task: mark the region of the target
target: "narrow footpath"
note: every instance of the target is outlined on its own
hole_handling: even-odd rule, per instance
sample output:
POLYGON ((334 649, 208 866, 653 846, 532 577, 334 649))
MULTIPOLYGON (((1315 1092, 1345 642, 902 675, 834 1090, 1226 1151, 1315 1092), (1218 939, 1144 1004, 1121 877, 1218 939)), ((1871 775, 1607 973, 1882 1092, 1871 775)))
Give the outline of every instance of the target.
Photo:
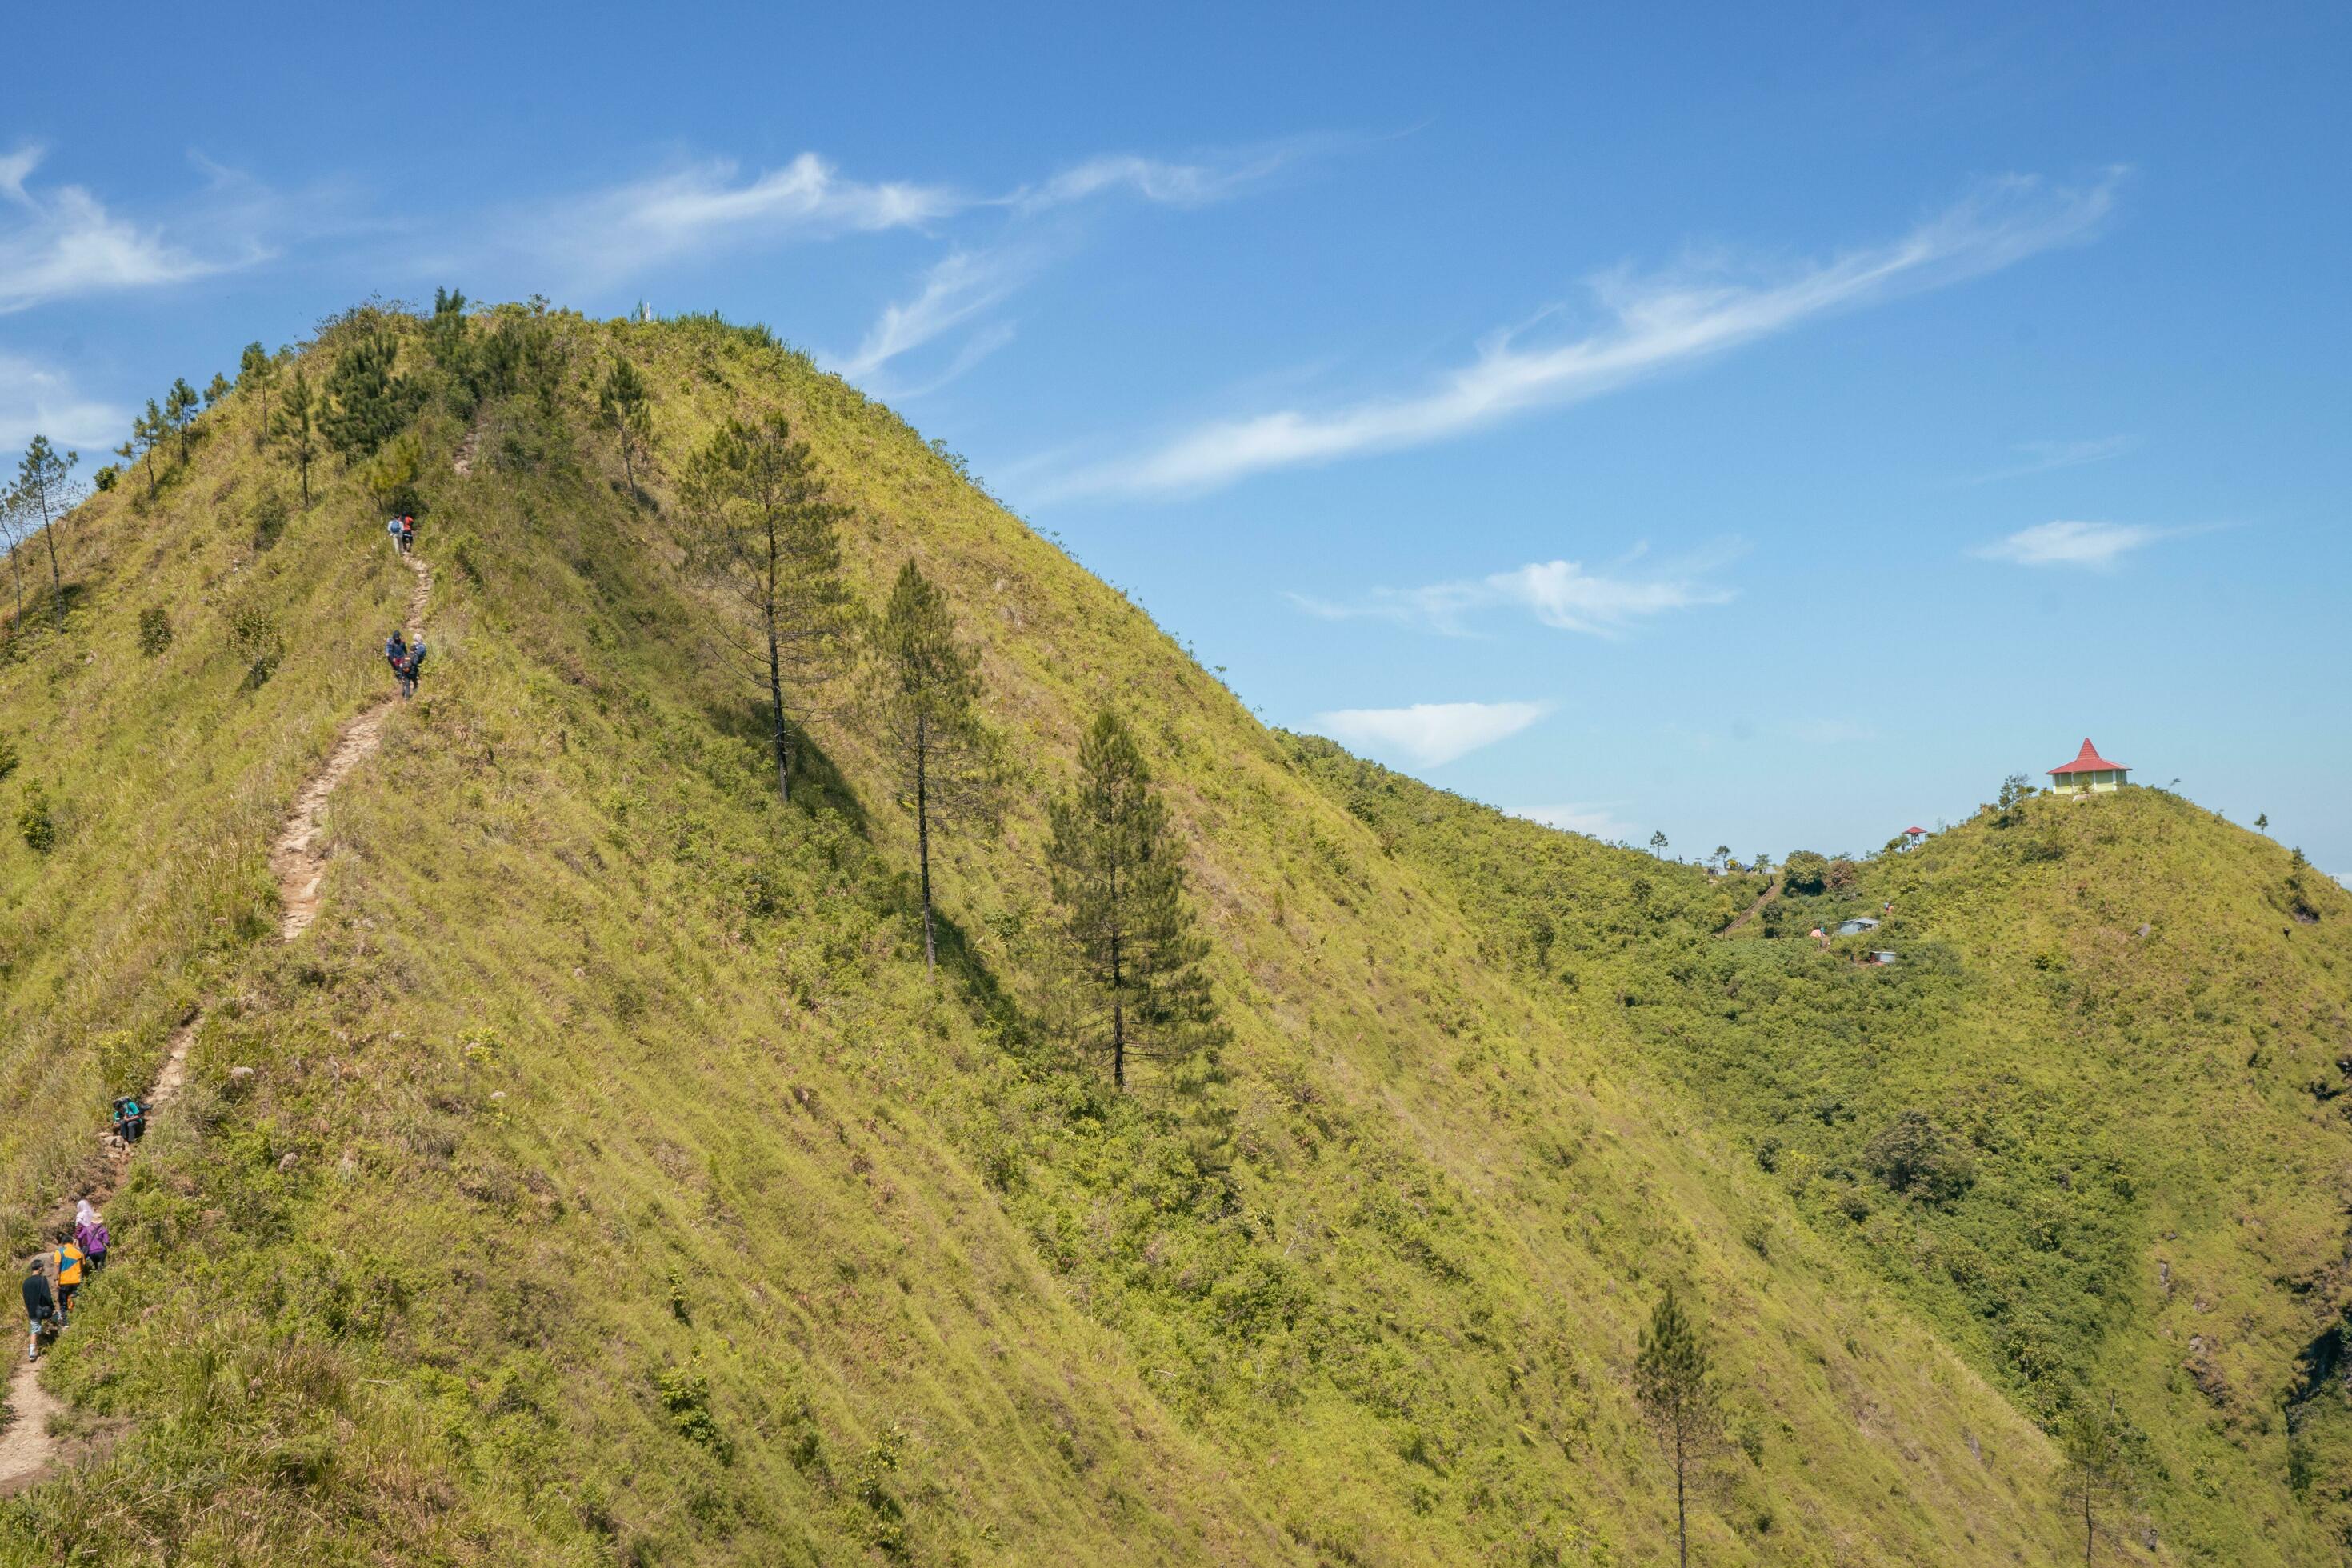
POLYGON ((1767 906, 1780 897, 1784 884, 1784 877, 1777 876, 1760 897, 1727 926, 1717 933, 1718 938, 1729 937, 1754 921, 1767 906))
MULTIPOLYGON (((325 808, 334 789, 382 741, 384 726, 397 697, 386 695, 346 725, 320 769, 299 791, 268 858, 283 906, 279 939, 290 942, 312 923, 319 911, 328 854, 318 843, 325 808)), ((0 1432, 0 1497, 6 1497, 43 1479, 56 1461, 58 1445, 49 1427, 61 1405, 40 1385, 37 1363, 17 1358, 9 1380, 6 1428, 0 1432)), ((176 1100, 185 1081, 185 1061, 201 1014, 193 1012, 170 1037, 164 1063, 144 1103, 152 1125, 176 1100)), ((108 1134, 109 1167, 100 1184, 84 1195, 101 1209, 117 1190, 136 1148, 108 1134)), ((405 629, 411 639, 421 635, 425 610, 434 580, 424 559, 412 553, 402 558, 415 575, 405 629)), ((457 471, 465 473, 472 442, 469 437, 457 471)))

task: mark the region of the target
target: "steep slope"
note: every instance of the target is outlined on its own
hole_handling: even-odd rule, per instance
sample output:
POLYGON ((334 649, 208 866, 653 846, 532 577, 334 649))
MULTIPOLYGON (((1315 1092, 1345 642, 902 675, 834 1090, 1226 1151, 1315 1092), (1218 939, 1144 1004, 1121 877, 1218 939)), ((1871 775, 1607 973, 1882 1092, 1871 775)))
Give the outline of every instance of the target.
POLYGON ((1516 962, 1570 1013, 1601 978, 1623 1021, 1634 1064, 1738 1142, 1816 1233, 1863 1266, 2034 1416, 2058 1426, 2073 1408, 2114 1409, 2129 1426, 2153 1535, 2191 1561, 2302 1563, 2345 1560, 2352 1470, 2342 1374, 2352 1144, 2340 1101, 2352 1058, 2352 900, 2277 846, 2157 790, 1993 809, 1916 849, 1851 867, 1851 884, 1798 889, 1717 941, 1715 913, 1684 868, 1551 836, 1303 742, 1328 790, 1375 822, 1414 863, 1473 884, 1464 896, 1500 945, 1533 928, 1581 934, 1550 952, 1517 941, 1516 962), (1877 931, 1818 948, 1806 933, 1864 912, 1885 921, 1877 931), (1614 944, 1589 931, 1596 908, 1643 935, 1614 944), (1871 948, 1898 952, 1891 967, 1860 963, 1871 948))
MULTIPOLYGON (((86 1168, 108 1088, 147 1081, 171 1022, 203 1002, 186 1095, 112 1206, 121 1254, 47 1377, 97 1455, 0 1508, 14 1556, 217 1561, 1652 1562, 1671 1543, 1671 1493, 1627 1388, 1636 1331, 1666 1279, 1703 1303, 1737 1442, 1697 1508, 1695 1550, 1707 1563, 2062 1561, 2045 1439, 1727 1135, 1643 1078, 1607 966, 1660 933, 1723 923, 1747 900, 1686 875, 1596 872, 1589 907, 1499 939, 1490 901, 1345 804, 1138 611, 996 506, 894 416, 765 337, 709 320, 606 325, 507 309, 467 329, 519 368, 461 422, 446 338, 390 318, 428 405, 415 424, 437 667, 333 796, 317 921, 282 946, 268 846, 341 726, 382 694, 372 657, 405 584, 352 472, 262 550, 250 521, 265 489, 291 487, 245 443, 247 393, 226 401, 152 500, 132 475, 68 525, 77 586, 61 635, 30 605, 0 669, 0 718, 55 811, 55 847, 5 849, 10 1085, 55 1111, 0 1134, 12 1236, 26 1245, 86 1168), (927 982, 910 907, 911 827, 854 701, 811 725, 810 789, 779 805, 722 605, 681 572, 663 479, 640 503, 589 412, 612 355, 644 371, 668 472, 729 413, 782 407, 850 503, 846 573, 868 605, 910 556, 943 586, 982 649, 989 712, 1015 763, 1003 829, 950 828, 937 868, 948 925, 940 979, 927 982), (1136 721, 1183 832, 1233 1041, 1215 1069, 1161 1072, 1120 1097, 1055 1027, 1064 975, 1041 864, 1042 800, 1068 781, 1079 726, 1104 701, 1136 721), (1515 945, 1591 971, 1575 988, 1529 986, 1515 945), (139 651, 139 610, 156 603, 178 629, 163 653, 139 651), (268 671, 230 632, 259 617, 284 645, 268 671)), ((304 361, 319 375, 365 316, 331 322, 304 361)))

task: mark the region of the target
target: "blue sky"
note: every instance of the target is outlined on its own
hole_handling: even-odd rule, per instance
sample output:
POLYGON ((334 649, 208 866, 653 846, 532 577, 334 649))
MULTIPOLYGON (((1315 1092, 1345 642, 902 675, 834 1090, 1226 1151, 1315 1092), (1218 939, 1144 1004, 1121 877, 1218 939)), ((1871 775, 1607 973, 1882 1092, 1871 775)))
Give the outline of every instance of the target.
POLYGON ((2339 7, 1617 8, 1621 15, 1192 6, 1159 20, 1097 6, 789 16, 779 7, 572 8, 501 17, 427 4, 374 14, 264 6, 39 23, 38 71, 0 108, 0 452, 40 428, 97 454, 174 374, 202 380, 362 297, 547 296, 596 314, 709 309, 768 322, 964 454, 995 490, 1195 647, 1269 722, 1322 731, 1447 788, 1609 837, 1668 833, 1675 853, 1872 849, 1904 826, 1960 818, 2011 772, 2041 773, 2092 735, 2105 753, 2352 873, 2352 666, 2347 148, 2352 18, 2339 7))

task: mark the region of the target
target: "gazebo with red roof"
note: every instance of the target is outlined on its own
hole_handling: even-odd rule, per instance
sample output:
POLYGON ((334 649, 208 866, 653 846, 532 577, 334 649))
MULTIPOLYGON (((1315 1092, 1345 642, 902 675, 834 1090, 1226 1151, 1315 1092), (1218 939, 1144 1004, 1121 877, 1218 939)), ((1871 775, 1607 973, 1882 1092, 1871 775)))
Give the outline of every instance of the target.
POLYGON ((2127 782, 2127 768, 2100 755, 2090 739, 2084 738, 2080 752, 2073 761, 2048 771, 2053 782, 2053 792, 2063 795, 2077 795, 2116 792, 2127 782))
POLYGON ((1927 834, 1924 827, 1914 826, 1905 829, 1901 837, 1906 849, 1916 847, 1927 834))

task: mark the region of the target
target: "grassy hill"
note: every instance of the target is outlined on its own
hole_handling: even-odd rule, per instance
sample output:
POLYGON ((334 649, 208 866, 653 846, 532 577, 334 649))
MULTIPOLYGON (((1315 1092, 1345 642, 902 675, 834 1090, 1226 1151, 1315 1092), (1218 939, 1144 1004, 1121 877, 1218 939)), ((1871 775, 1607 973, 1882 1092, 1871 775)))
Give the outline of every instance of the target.
POLYGON ((1258 723, 1144 614, 1002 509, 901 421, 761 332, 707 319, 610 324, 507 306, 451 334, 395 312, 339 318, 289 359, 319 382, 359 336, 391 332, 418 402, 389 460, 321 467, 308 510, 243 389, 59 528, 67 613, 35 591, 0 648, 1 819, 45 810, 55 841, 0 846, 0 1074, 28 1114, 0 1126, 0 1216, 21 1256, 91 1172, 107 1093, 151 1081, 171 1027, 198 1013, 188 1088, 110 1209, 121 1253, 44 1375, 70 1405, 68 1466, 0 1507, 0 1559, 30 1562, 1654 1563, 1672 1549, 1672 1486, 1630 1392, 1636 1336, 1666 1282, 1695 1300, 1717 1358, 1728 1444, 1696 1504, 1693 1558, 1714 1564, 2067 1561, 2045 1420, 2113 1389, 2166 1467, 2117 1560, 2184 1561, 2234 1529, 2263 1531, 2277 1561, 2323 1561, 2352 1429, 2326 1394, 2283 1412, 2278 1391, 2338 1287, 2341 1121, 2306 1085, 2342 1045, 2341 895, 2315 890, 2318 924, 2254 921, 2287 887, 2284 854, 2157 795, 2029 809, 2021 828, 1973 825, 1863 875, 1917 962, 1866 974, 1801 941, 1713 937, 1761 890, 1491 815, 1258 723), (807 726, 803 789, 781 805, 730 606, 681 558, 675 478, 723 418, 782 410, 847 504, 844 575, 869 608, 908 559, 941 585, 981 654, 985 712, 1009 762, 1002 824, 949 823, 935 846, 943 962, 927 979, 914 904, 912 818, 853 681, 807 726), (1170 799, 1231 1039, 1215 1060, 1145 1068, 1123 1095, 1066 1029, 1069 978, 1044 864, 1045 801, 1070 784, 1081 728, 1106 703, 1129 716, 1170 799), (413 485, 436 580, 425 689, 332 797, 323 914, 282 945, 267 850, 289 801, 386 679, 373 657, 406 597, 368 479, 413 485), (1971 1151, 1971 1185, 1935 1201, 1870 1184, 1870 1140, 1915 1100, 1971 1151), (652 390, 652 470, 634 494, 594 388, 624 357, 652 390), (2095 1036, 2095 1072, 2066 1070, 2063 1019, 2095 1036), (2201 1334, 2218 1403, 2165 1333, 2201 1334), (1967 1246, 1984 1297, 1945 1266, 1967 1246))
POLYGON ((1839 865, 1824 880, 1792 886, 1726 941, 1725 900, 1686 867, 1652 865, 1501 817, 1308 741, 1297 742, 1335 795, 1374 824, 1418 867, 1458 880, 1464 903, 1563 1017, 1592 1023, 1595 984, 1622 1018, 1629 1064, 1748 1151, 1758 1179, 1787 1194, 1808 1228, 1874 1279, 2026 1413, 2055 1428, 2076 1408, 2116 1410, 2132 1433, 2155 1539, 2185 1560, 2231 1563, 2338 1562, 2351 1542, 2343 1353, 2352 1149, 2341 1096, 2352 1068, 2352 899, 2287 850, 2158 789, 1991 808, 1909 853, 1839 865), (1817 945, 1808 934, 1861 914, 1882 920, 1877 930, 1817 945), (1874 949, 1898 953, 1892 966, 1861 962, 1874 949))

